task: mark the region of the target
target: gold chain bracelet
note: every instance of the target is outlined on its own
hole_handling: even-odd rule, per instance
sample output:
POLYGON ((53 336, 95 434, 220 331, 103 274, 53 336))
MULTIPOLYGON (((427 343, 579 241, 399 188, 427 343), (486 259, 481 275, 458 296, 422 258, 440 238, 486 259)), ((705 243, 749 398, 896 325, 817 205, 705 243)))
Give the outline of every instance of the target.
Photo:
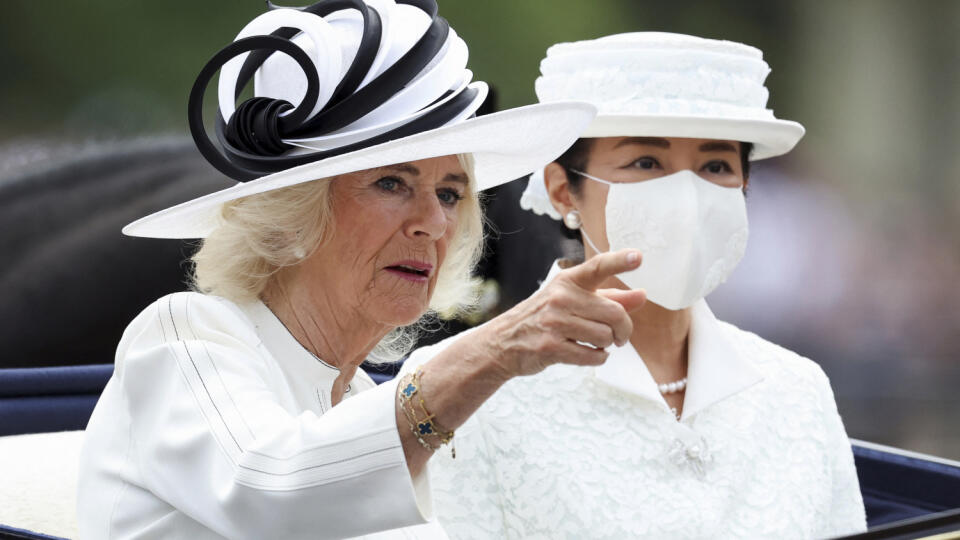
MULTIPOLYGON (((419 443, 427 449, 434 451, 438 449, 443 445, 452 443, 454 432, 442 428, 435 420, 435 415, 429 412, 421 393, 421 376, 423 371, 421 366, 416 369, 414 373, 403 378, 398 387, 398 391, 401 407, 412 431, 419 443), (435 444, 430 444, 432 439, 435 444)), ((455 447, 451 444, 451 456, 455 459, 455 447)))

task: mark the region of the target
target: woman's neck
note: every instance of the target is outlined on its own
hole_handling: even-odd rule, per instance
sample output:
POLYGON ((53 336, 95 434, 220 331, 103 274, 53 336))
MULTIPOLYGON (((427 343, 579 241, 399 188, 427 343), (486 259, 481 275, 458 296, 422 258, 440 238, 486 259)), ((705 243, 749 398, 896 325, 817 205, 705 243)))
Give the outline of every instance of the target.
MULTIPOLYGON (((688 350, 688 339, 691 323, 691 309, 670 310, 648 301, 640 308, 630 313, 633 326, 630 342, 643 361, 656 382, 660 383, 677 381, 687 376, 688 350)), ((627 289, 626 285, 616 278, 611 278, 602 284, 601 287, 627 289)), ((586 259, 596 255, 593 249, 584 245, 586 259)), ((569 262, 563 259, 559 264, 563 269, 569 262)))
POLYGON ((334 404, 339 402, 349 382, 355 374, 356 370, 382 338, 390 331, 391 327, 362 318, 357 311, 337 306, 331 297, 325 295, 326 290, 312 291, 302 285, 302 281, 288 272, 279 274, 261 296, 264 302, 302 346, 318 358, 338 369, 340 373, 333 387, 334 404))
POLYGON ((654 379, 659 383, 676 381, 687 376, 688 339, 691 323, 691 309, 672 311, 648 301, 643 307, 631 313, 633 330, 630 341, 634 348, 643 360, 654 379))

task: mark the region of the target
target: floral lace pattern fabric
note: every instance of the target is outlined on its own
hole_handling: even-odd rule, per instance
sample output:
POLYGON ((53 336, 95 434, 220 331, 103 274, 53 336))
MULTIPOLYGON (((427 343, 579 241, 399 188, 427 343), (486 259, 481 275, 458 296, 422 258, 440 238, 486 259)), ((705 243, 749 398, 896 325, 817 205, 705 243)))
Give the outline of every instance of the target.
POLYGON ((774 119, 773 111, 763 108, 768 99, 768 92, 762 85, 730 74, 711 73, 701 70, 673 73, 636 75, 620 67, 606 69, 582 70, 577 78, 545 75, 537 81, 542 101, 555 100, 564 95, 568 99, 582 99, 597 104, 600 114, 647 114, 708 116, 715 115, 760 119, 774 119))
POLYGON ((614 203, 606 205, 607 233, 611 247, 611 251, 627 247, 640 250, 645 256, 659 253, 671 244, 668 232, 663 225, 672 223, 659 215, 653 215, 649 208, 614 203))
POLYGON ((705 276, 700 296, 705 297, 718 287, 722 283, 726 280, 727 276, 731 275, 734 269, 740 261, 745 253, 748 236, 748 229, 742 229, 733 234, 726 243, 724 250, 724 257, 720 260, 715 261, 708 270, 705 276))
POLYGON ((559 44, 550 48, 540 67, 542 75, 534 84, 540 102, 564 99, 581 99, 597 104, 600 115, 669 115, 744 118, 763 120, 774 120, 773 112, 765 108, 770 94, 763 84, 770 71, 759 50, 741 44, 663 33, 622 34, 616 45, 602 39, 598 40, 559 44))
MULTIPOLYGON (((865 515, 850 447, 826 376, 815 363, 725 323, 720 323, 727 340, 764 375, 761 382, 720 400, 680 422, 661 405, 610 386, 593 376, 590 369, 557 364, 536 376, 511 380, 456 432, 457 459, 440 452, 431 461, 431 478, 437 514, 451 538, 618 538, 815 538, 865 530, 865 515)), ((436 347, 416 352, 415 363, 438 352, 436 347)))

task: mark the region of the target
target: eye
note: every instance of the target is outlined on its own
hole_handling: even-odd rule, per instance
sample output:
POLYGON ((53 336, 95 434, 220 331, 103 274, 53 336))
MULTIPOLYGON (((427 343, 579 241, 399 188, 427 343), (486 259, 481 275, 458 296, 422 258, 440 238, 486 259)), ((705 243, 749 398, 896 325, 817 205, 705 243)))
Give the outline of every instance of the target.
POLYGON ((661 167, 658 161, 654 158, 649 156, 645 156, 638 159, 631 163, 628 167, 637 169, 646 170, 652 170, 661 167))
POLYGON ((703 170, 711 174, 732 174, 733 170, 729 163, 723 160, 713 160, 704 165, 702 169, 703 170))
POLYGON ((465 197, 455 189, 451 188, 444 188, 437 191, 438 199, 445 205, 452 207, 457 205, 459 201, 465 197))
POLYGON ((400 178, 393 176, 387 176, 376 180, 375 185, 382 190, 388 192, 398 192, 404 185, 404 181, 400 178))

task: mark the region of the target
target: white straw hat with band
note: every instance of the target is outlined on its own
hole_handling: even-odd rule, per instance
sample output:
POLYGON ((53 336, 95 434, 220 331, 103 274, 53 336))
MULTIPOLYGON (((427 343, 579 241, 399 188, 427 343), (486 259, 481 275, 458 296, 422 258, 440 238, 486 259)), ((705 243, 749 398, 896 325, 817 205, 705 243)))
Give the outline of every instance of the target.
MULTIPOLYGON (((536 93, 541 103, 581 100, 593 103, 599 112, 581 137, 645 136, 718 139, 753 143, 752 161, 788 153, 804 135, 804 127, 796 122, 779 119, 766 107, 769 93, 763 82, 771 71, 759 49, 740 43, 662 32, 639 32, 613 35, 593 40, 557 44, 550 47, 540 65, 541 75, 536 82, 536 93)), ((531 178, 521 200, 522 208, 561 219, 548 200, 540 168, 531 178)))
POLYGON ((188 109, 191 132, 200 152, 217 170, 238 181, 237 185, 149 215, 124 227, 125 235, 164 238, 203 238, 218 226, 222 204, 238 198, 314 180, 392 164, 467 152, 473 156, 478 189, 486 189, 529 174, 557 157, 574 142, 595 115, 595 108, 588 103, 566 100, 517 108, 475 118, 475 114, 489 92, 486 83, 474 81, 467 67, 467 45, 437 12, 435 0, 324 0, 301 9, 271 7, 244 27, 233 42, 217 53, 201 71, 191 91, 188 109), (202 104, 206 88, 219 69, 218 109, 215 121, 215 142, 203 126, 202 104), (252 80, 255 96, 237 105, 237 97, 252 80))

